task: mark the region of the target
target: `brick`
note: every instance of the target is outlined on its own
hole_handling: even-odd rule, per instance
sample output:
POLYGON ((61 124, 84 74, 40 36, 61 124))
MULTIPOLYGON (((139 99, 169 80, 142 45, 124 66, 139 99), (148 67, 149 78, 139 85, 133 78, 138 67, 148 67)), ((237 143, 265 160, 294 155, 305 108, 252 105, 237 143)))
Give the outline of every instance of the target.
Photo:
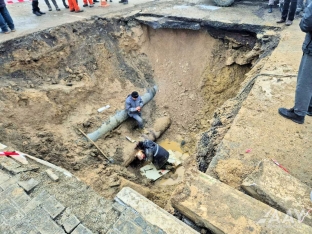
POLYGON ((46 172, 50 179, 51 178, 54 182, 55 180, 55 182, 59 180, 59 177, 51 170, 53 169, 47 169, 46 172))
POLYGON ((26 181, 19 181, 18 184, 27 192, 29 192, 36 187, 39 183, 39 182, 32 178, 26 181))
POLYGON ((28 212, 26 215, 29 219, 31 225, 35 226, 38 231, 42 234, 63 234, 65 233, 61 227, 59 226, 54 222, 46 211, 40 207, 38 207, 28 212))
MULTIPOLYGON (((29 221, 27 217, 23 217, 25 218, 20 219, 14 224, 13 225, 11 224, 13 232, 17 234, 24 234, 29 233, 33 230, 37 230, 36 229, 29 221)), ((38 231, 37 232, 38 234, 38 231)))
POLYGON ((81 224, 79 224, 74 230, 71 234, 92 234, 92 232, 87 228, 83 225, 81 224))
POLYGON ((49 215, 54 219, 62 212, 65 210, 65 207, 60 203, 56 200, 54 196, 51 196, 42 203, 43 205, 44 210, 46 210, 49 215))
POLYGON ((65 212, 64 212, 60 221, 61 224, 64 228, 67 233, 69 233, 80 224, 80 222, 76 216, 72 214, 70 210, 68 209, 67 208, 65 212))

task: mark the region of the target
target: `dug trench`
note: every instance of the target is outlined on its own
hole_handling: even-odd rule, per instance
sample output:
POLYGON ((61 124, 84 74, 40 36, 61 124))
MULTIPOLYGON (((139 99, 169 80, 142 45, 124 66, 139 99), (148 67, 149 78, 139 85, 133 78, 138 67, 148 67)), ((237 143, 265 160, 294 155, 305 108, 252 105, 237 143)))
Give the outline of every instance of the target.
MULTIPOLYGON (((5 42, 0 45, 2 68, 0 72, 1 82, 0 92, 1 106, 0 142, 33 156, 46 160, 70 171, 106 198, 112 199, 122 186, 131 185, 145 191, 148 198, 173 214, 169 201, 172 192, 177 184, 155 183, 144 178, 139 173, 140 164, 134 162, 128 167, 122 166, 125 150, 126 135, 136 140, 141 140, 141 132, 133 130, 134 121, 128 120, 109 133, 101 137, 96 143, 108 157, 113 159, 115 163, 109 163, 93 145, 77 129, 89 134, 100 127, 102 123, 117 111, 124 109, 125 97, 135 89, 143 95, 147 88, 157 85, 159 90, 154 99, 143 108, 143 116, 146 130, 152 126, 155 120, 164 116, 171 116, 171 125, 158 141, 175 142, 185 156, 184 166, 191 165, 198 167, 201 171, 205 171, 218 144, 230 126, 243 100, 247 96, 253 81, 245 78, 255 74, 256 68, 251 75, 250 70, 257 66, 261 67, 261 61, 276 45, 278 38, 263 44, 254 30, 222 29, 210 26, 203 26, 195 30, 185 28, 165 28, 155 29, 133 18, 131 20, 111 19, 97 17, 86 21, 64 25, 5 42), (110 108, 98 114, 97 109, 108 104, 110 108)), ((174 181, 178 175, 172 172, 165 176, 174 181)))

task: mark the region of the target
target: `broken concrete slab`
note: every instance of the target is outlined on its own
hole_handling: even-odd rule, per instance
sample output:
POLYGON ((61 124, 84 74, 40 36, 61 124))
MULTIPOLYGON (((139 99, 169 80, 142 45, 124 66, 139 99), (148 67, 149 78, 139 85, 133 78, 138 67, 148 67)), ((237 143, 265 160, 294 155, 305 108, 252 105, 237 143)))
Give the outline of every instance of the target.
POLYGON ((120 201, 136 210, 144 219, 153 225, 158 227, 167 233, 181 233, 185 234, 194 233, 198 233, 181 221, 175 218, 170 214, 150 201, 146 198, 132 189, 127 187, 125 187, 116 195, 115 200, 119 202, 120 201))
POLYGON ((304 218, 303 216, 312 206, 309 196, 311 189, 300 181, 274 164, 271 160, 266 160, 260 162, 257 168, 243 181, 242 188, 253 197, 305 223, 312 226, 312 216, 308 215, 304 218))
POLYGON ((289 222, 290 216, 280 212, 261 202, 219 181, 212 177, 193 169, 187 172, 185 176, 186 182, 178 186, 172 196, 171 200, 173 207, 198 225, 209 229, 214 233, 312 233, 311 227, 301 223, 299 221, 289 222), (266 215, 273 211, 274 217, 266 215))

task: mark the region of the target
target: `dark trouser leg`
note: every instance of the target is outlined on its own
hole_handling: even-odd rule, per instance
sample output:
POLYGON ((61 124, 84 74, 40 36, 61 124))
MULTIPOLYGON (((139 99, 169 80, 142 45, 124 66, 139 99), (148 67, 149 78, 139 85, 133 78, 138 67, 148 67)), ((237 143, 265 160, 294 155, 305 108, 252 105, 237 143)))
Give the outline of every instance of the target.
POLYGON ((9 25, 8 26, 11 30, 15 29, 15 27, 12 19, 9 12, 6 7, 6 6, 2 8, 0 8, 0 12, 2 17, 4 21, 5 28, 3 29, 3 24, 1 24, 1 28, 3 32, 8 31, 7 26, 5 25, 9 25), (6 27, 6 30, 3 30, 5 29, 6 27))
POLYGON ((52 2, 54 5, 56 9, 60 9, 59 8, 55 0, 52 0, 52 2))
POLYGON ((49 9, 51 9, 51 4, 50 6, 49 0, 45 0, 45 2, 49 9))
POLYGON ((65 8, 68 8, 68 5, 67 5, 65 0, 62 0, 63 4, 65 8))
POLYGON ((285 0, 284 2, 282 14, 281 18, 284 20, 286 20, 288 15, 290 2, 292 0, 285 0))
POLYGON ((39 6, 38 8, 39 3, 38 0, 33 0, 32 3, 33 13, 41 11, 40 10, 39 6))
POLYGON ((310 105, 312 108, 312 76, 311 78, 312 70, 312 55, 304 54, 301 60, 301 64, 300 65, 298 74, 296 91, 295 96, 295 102, 294 111, 297 115, 301 116, 305 116, 310 105))
POLYGON ((297 7, 297 0, 291 0, 291 2, 288 16, 288 20, 289 20, 293 21, 294 19, 295 14, 297 7))

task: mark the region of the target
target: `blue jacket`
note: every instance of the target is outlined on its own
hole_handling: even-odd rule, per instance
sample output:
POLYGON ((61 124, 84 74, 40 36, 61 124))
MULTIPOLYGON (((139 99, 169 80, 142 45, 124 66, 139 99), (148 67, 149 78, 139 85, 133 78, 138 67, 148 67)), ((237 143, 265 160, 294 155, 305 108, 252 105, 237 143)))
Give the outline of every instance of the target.
POLYGON ((134 115, 132 114, 136 114, 140 113, 136 110, 136 107, 140 106, 142 109, 143 105, 143 101, 141 97, 140 96, 135 100, 132 99, 131 95, 128 95, 128 96, 125 102, 125 108, 129 116, 131 117, 134 115))
POLYGON ((300 24, 299 24, 302 31, 306 33, 305 39, 303 43, 302 49, 305 54, 307 54, 312 55, 312 35, 311 37, 312 31, 312 3, 311 3, 305 8, 305 12, 303 17, 301 20, 300 24))
POLYGON ((5 1, 6 0, 0 0, 0 8, 2 8, 6 6, 5 1))

